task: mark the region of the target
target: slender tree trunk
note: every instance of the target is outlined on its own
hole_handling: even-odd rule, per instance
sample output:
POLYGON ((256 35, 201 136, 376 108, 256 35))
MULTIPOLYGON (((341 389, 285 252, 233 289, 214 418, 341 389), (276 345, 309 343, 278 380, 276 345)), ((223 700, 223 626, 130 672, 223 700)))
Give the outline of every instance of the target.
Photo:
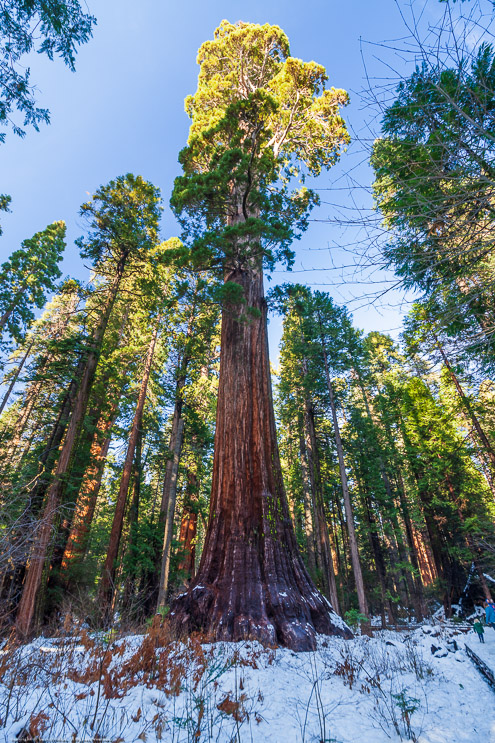
POLYGON ((315 649, 315 632, 345 636, 351 635, 312 583, 299 554, 285 494, 277 444, 271 387, 266 324, 266 303, 264 299, 261 266, 226 269, 224 280, 237 284, 242 290, 248 308, 254 308, 256 314, 245 316, 242 303, 225 307, 222 318, 221 355, 212 487, 209 523, 198 573, 188 592, 174 601, 171 607, 171 614, 179 631, 203 629, 211 640, 231 640, 256 639, 266 644, 280 644, 298 650, 315 649))
POLYGON ((29 493, 30 508, 34 515, 41 508, 45 494, 50 484, 53 469, 57 460, 62 442, 64 438, 84 371, 85 365, 84 360, 80 360, 62 401, 57 418, 45 447, 39 459, 38 466, 38 475, 34 484, 29 493))
POLYGON ((157 607, 161 608, 166 606, 168 587, 171 556, 171 548, 176 505, 178 474, 179 464, 184 432, 184 418, 178 418, 173 445, 173 454, 169 471, 169 476, 165 483, 164 490, 164 499, 166 503, 165 522, 161 567, 157 607))
POLYGON ((182 400, 182 386, 176 392, 176 397, 172 422, 168 456, 165 471, 160 509, 160 520, 164 525, 166 522, 170 497, 175 498, 175 490, 177 483, 178 468, 183 440, 183 430, 184 422, 182 416, 183 401, 182 400))
POLYGON ((310 400, 305 400, 304 417, 306 433, 306 450, 308 458, 308 466, 313 504, 313 510, 317 517, 318 540, 320 545, 321 565, 325 590, 335 611, 340 611, 330 543, 328 526, 324 508, 321 486, 320 460, 314 422, 314 412, 310 400))
MULTIPOLYGON (((127 368, 112 384, 112 371, 108 369, 98 385, 102 391, 96 398, 88 417, 91 422, 97 424, 91 426, 82 440, 83 456, 82 468, 72 476, 72 486, 78 493, 70 522, 65 532, 65 539, 62 544, 59 565, 63 577, 65 573, 66 586, 70 585, 70 575, 67 575, 70 565, 82 560, 85 554, 90 529, 95 509, 111 438, 110 433, 118 414, 119 403, 128 378, 127 368), (90 433, 94 427, 94 434, 90 433)), ((129 315, 129 308, 126 308, 120 325, 116 347, 120 346, 129 315)))
POLYGON ((142 455, 143 433, 141 429, 139 431, 135 450, 132 495, 128 518, 128 536, 125 547, 125 553, 121 560, 121 564, 123 567, 125 555, 131 555, 131 562, 126 573, 123 593, 122 606, 128 618, 134 614, 133 597, 135 587, 137 572, 132 553, 136 541, 139 518, 139 511, 141 492, 142 470, 142 455))
POLYGON ((478 560, 474 560, 474 562, 480 581, 481 586, 485 597, 487 601, 492 602, 493 600, 491 592, 488 584, 482 569, 480 565, 478 560))
POLYGON ((85 555, 90 531, 105 465, 111 441, 110 432, 116 420, 118 401, 116 400, 109 415, 103 416, 98 423, 91 448, 90 457, 90 462, 84 474, 82 483, 77 500, 76 508, 70 533, 65 548, 61 568, 63 573, 67 573, 73 564, 81 561, 85 555))
POLYGON ((29 282, 25 281, 19 290, 15 295, 11 303, 7 309, 0 317, 0 333, 2 332, 4 327, 12 314, 29 282))
POLYGON ((302 477, 303 494, 304 504, 304 529, 309 572, 313 579, 316 575, 316 561, 314 543, 313 517, 311 507, 311 492, 308 484, 309 480, 309 476, 305 444, 303 436, 301 434, 300 445, 300 458, 302 477))
MULTIPOLYGON (((37 518, 43 502, 43 497, 58 450, 67 426, 67 422, 74 399, 74 395, 77 388, 76 376, 74 377, 59 409, 59 413, 52 429, 50 437, 40 458, 38 466, 39 470, 36 480, 28 493, 21 522, 16 534, 12 538, 13 544, 28 544, 36 541, 37 531, 44 524, 37 518)), ((9 594, 16 597, 21 595, 21 588, 26 570, 26 562, 12 564, 12 569, 7 572, 10 587, 9 594)), ((27 562, 29 550, 27 550, 24 558, 27 562)))
MULTIPOLYGON (((392 509, 392 514, 394 514, 395 508, 395 500, 391 484, 379 444, 378 435, 378 426, 370 405, 360 370, 356 363, 354 369, 359 385, 367 414, 372 426, 376 439, 376 457, 378 462, 381 478, 383 482, 389 503, 392 509)), ((421 603, 417 601, 417 586, 414 582, 409 572, 403 568, 402 573, 408 589, 414 598, 416 620, 422 618, 423 614, 421 603)), ((397 536, 397 544, 400 554, 400 561, 403 563, 408 561, 409 554, 404 547, 403 542, 399 540, 399 533, 401 537, 403 532, 399 527, 397 517, 393 515, 393 524, 395 532, 397 536)), ((389 602, 389 613, 394 616, 393 608, 391 602, 389 602)))
POLYGON ((473 408, 462 387, 436 335, 433 335, 443 361, 450 375, 463 406, 472 422, 480 441, 486 452, 492 467, 495 471, 495 452, 476 415, 473 408))
MULTIPOLYGON (((36 543, 38 532, 43 526, 43 521, 39 519, 39 512, 42 507, 43 499, 50 477, 67 425, 82 370, 81 365, 72 379, 68 389, 59 408, 59 412, 44 450, 39 459, 38 466, 38 474, 31 488, 27 494, 27 498, 22 517, 22 521, 17 534, 13 538, 13 543, 36 543)), ((26 562, 14 565, 9 574, 10 588, 10 595, 18 597, 21 593, 21 588, 26 570, 26 562)), ((29 557, 26 552, 26 561, 29 557)))
MULTIPOLYGON (((182 409, 183 405, 183 392, 185 384, 188 364, 190 360, 187 353, 178 366, 174 408, 168 452, 168 456, 166 461, 158 521, 161 533, 161 544, 156 546, 156 554, 155 563, 157 568, 154 572, 149 574, 147 581, 148 586, 147 590, 149 598, 147 602, 147 608, 150 612, 153 606, 155 610, 166 604, 166 599, 160 591, 161 580, 162 582, 167 574, 166 584, 168 588, 168 570, 164 562, 170 558, 165 556, 164 548, 165 542, 169 540, 166 531, 166 525, 169 502, 171 498, 175 504, 178 470, 182 445, 183 429, 182 409)), ((190 330, 189 324, 188 335, 190 330)))
POLYGON ((29 387, 20 414, 16 423, 11 442, 7 449, 6 456, 6 461, 12 463, 15 459, 15 452, 21 442, 22 436, 26 428, 32 412, 41 393, 43 385, 40 380, 29 387))
POLYGON ((0 405, 0 414, 2 413, 16 383, 21 372, 34 344, 34 340, 32 340, 27 349, 24 355, 18 365, 7 390, 0 405))
POLYGON ((388 610, 389 622, 394 622, 394 614, 390 601, 387 597, 386 572, 384 559, 377 528, 371 505, 368 497, 362 494, 362 499, 364 503, 364 509, 365 517, 368 522, 368 532, 373 554, 377 576, 380 585, 381 601, 381 610, 382 628, 386 628, 386 619, 385 610, 388 610))
POLYGON ((62 498, 66 478, 74 453, 74 448, 79 436, 86 412, 98 362, 100 348, 116 298, 125 265, 125 258, 120 263, 109 291, 108 298, 97 327, 92 338, 92 342, 64 442, 58 461, 54 479, 47 492, 45 508, 41 520, 41 526, 34 542, 30 557, 22 595, 16 618, 16 631, 22 637, 28 635, 31 631, 38 593, 41 586, 44 568, 55 520, 62 498))
POLYGON ((125 510, 135 451, 140 429, 149 380, 158 333, 160 319, 158 319, 151 338, 144 367, 141 385, 129 439, 116 505, 103 572, 99 593, 101 609, 104 615, 108 617, 113 598, 116 564, 119 549, 125 510))
POLYGON ((186 584, 194 577, 195 569, 195 556, 198 513, 197 515, 198 501, 197 497, 198 483, 197 473, 190 469, 187 471, 187 487, 179 535, 179 540, 183 555, 178 566, 178 571, 186 573, 186 584))
POLYGON ((334 432, 336 443, 343 497, 351 555, 351 559, 356 586, 359 609, 363 615, 368 616, 368 607, 364 587, 356 535, 354 525, 354 519, 349 490, 345 465, 343 448, 337 416, 332 384, 330 379, 326 349, 323 336, 322 334, 321 339, 321 345, 323 354, 327 384, 331 409, 334 432))

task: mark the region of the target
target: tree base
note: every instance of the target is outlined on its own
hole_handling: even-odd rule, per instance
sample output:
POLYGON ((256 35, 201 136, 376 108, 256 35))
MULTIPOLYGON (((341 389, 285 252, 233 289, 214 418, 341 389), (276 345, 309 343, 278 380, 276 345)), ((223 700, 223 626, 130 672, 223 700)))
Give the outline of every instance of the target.
POLYGON ((198 584, 176 598, 171 603, 170 619, 178 637, 195 632, 203 632, 208 642, 227 641, 257 641, 266 646, 282 646, 298 652, 315 650, 317 634, 353 639, 352 633, 326 600, 316 589, 308 596, 291 596, 258 586, 257 594, 266 600, 251 604, 248 610, 234 611, 235 603, 245 604, 244 597, 233 598, 226 606, 217 589, 198 584))

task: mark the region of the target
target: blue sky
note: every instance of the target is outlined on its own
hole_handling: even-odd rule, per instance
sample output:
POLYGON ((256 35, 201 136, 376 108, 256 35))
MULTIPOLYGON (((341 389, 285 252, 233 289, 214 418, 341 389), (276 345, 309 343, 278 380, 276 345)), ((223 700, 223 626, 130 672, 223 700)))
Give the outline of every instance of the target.
MULTIPOLYGON (((68 247, 63 272, 85 279, 87 273, 72 242, 83 230, 77 215, 79 205, 101 184, 122 173, 137 172, 161 188, 165 204, 162 228, 163 239, 179 232, 168 204, 174 177, 178 174, 177 154, 186 142, 189 123, 182 104, 186 95, 195 91, 197 74, 196 52, 223 18, 280 25, 290 38, 292 55, 307 60, 313 59, 326 67, 331 85, 349 90, 352 104, 343 112, 351 130, 361 137, 370 138, 366 123, 373 115, 358 96, 365 83, 360 39, 376 41, 404 37, 405 29, 395 0, 304 0, 256 0, 249 3, 230 0, 171 2, 151 0, 88 0, 89 9, 99 20, 92 40, 78 53, 76 73, 72 73, 59 62, 50 62, 39 55, 30 56, 31 74, 39 89, 39 104, 50 108, 52 122, 38 133, 30 130, 23 141, 9 132, 5 145, 0 146, 1 174, 0 192, 12 194, 12 213, 2 218, 5 233, 0 239, 0 261, 4 260, 22 241, 54 220, 64 219, 68 226, 68 247)), ((370 186, 371 177, 360 142, 355 142, 340 164, 317 180, 323 202, 302 241, 296 245, 297 257, 293 275, 278 272, 274 276, 274 281, 295 280, 317 285, 330 292, 338 303, 348 302, 357 325, 367 331, 374 329, 397 331, 403 309, 398 291, 371 305, 366 295, 387 288, 390 274, 344 269, 345 285, 339 267, 356 262, 356 256, 340 246, 352 246, 363 237, 353 228, 347 230, 328 222, 351 206, 351 197, 346 190, 349 169, 356 182, 370 186)), ((364 45, 368 68, 380 70, 374 56, 380 49, 364 45)), ((271 321, 272 350, 279 340, 279 322, 271 321)), ((370 196, 358 190, 353 192, 359 203, 370 206, 370 196)), ((427 0, 427 13, 437 13, 438 0, 427 0)))

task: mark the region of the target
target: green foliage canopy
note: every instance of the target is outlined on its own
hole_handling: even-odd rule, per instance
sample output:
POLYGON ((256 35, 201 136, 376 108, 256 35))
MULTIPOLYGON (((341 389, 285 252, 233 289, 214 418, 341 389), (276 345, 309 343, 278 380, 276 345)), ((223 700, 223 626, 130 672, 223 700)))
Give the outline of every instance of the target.
POLYGON ((83 258, 91 260, 94 268, 99 273, 114 275, 132 254, 134 262, 141 260, 157 246, 161 201, 159 190, 140 176, 127 175, 118 177, 98 189, 89 201, 81 206, 80 213, 88 222, 88 231, 85 238, 79 238, 76 242, 83 258))
MULTIPOLYGON (((16 111, 24 116, 23 126, 32 126, 38 131, 40 123, 49 123, 49 113, 47 109, 37 107, 34 94, 35 89, 30 80, 30 68, 22 66, 21 60, 23 56, 35 50, 41 54, 45 54, 52 60, 55 55, 60 56, 69 69, 75 70, 76 47, 88 41, 92 34, 92 29, 96 22, 94 17, 84 12, 79 0, 3 0, 0 7, 0 124, 6 126, 10 124, 15 134, 25 136, 25 129, 18 125, 12 117, 16 111)), ((6 133, 1 133, 0 142, 4 141, 6 133)))
POLYGON ((31 238, 23 241, 21 248, 15 251, 0 268, 0 329, 7 332, 13 338, 20 340, 34 318, 33 307, 42 308, 49 292, 56 290, 56 280, 62 275, 58 265, 64 252, 66 227, 64 222, 60 221, 47 226, 45 230, 38 232, 31 238))
POLYGON ((323 67, 290 57, 288 38, 278 26, 222 22, 212 40, 205 42, 199 50, 198 61, 201 66, 196 95, 186 98, 186 110, 192 119, 188 145, 179 155, 184 174, 176 179, 171 204, 180 221, 190 250, 188 257, 196 267, 217 269, 220 273, 235 267, 240 269, 262 262, 269 270, 280 259, 292 262, 290 243, 307 225, 307 212, 317 201, 317 195, 305 188, 291 189, 291 182, 296 176, 303 180, 306 174, 316 175, 333 164, 348 141, 348 134, 338 108, 348 102, 347 94, 342 90, 324 90, 327 77, 323 67))

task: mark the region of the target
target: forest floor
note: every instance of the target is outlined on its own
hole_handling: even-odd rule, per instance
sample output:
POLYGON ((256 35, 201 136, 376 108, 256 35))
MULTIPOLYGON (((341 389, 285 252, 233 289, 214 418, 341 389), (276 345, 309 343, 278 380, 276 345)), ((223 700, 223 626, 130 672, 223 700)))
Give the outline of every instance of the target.
POLYGON ((489 668, 495 676, 495 630, 491 628, 486 628, 484 635, 484 643, 480 643, 479 639, 471 634, 469 638, 466 639, 466 643, 471 649, 489 668))
POLYGON ((131 743, 135 741, 177 743, 203 741, 262 743, 330 743, 380 743, 409 740, 421 743, 495 743, 495 695, 465 653, 465 643, 495 658, 495 632, 487 629, 485 646, 480 646, 475 634, 464 635, 454 626, 432 625, 401 632, 380 631, 374 637, 358 636, 352 641, 321 637, 317 652, 297 654, 285 649, 265 650, 256 643, 202 645, 198 640, 163 645, 160 629, 116 639, 111 634, 90 636, 85 631, 49 639, 42 637, 25 646, 0 650, 0 742, 35 738, 39 741, 87 741, 131 743))

